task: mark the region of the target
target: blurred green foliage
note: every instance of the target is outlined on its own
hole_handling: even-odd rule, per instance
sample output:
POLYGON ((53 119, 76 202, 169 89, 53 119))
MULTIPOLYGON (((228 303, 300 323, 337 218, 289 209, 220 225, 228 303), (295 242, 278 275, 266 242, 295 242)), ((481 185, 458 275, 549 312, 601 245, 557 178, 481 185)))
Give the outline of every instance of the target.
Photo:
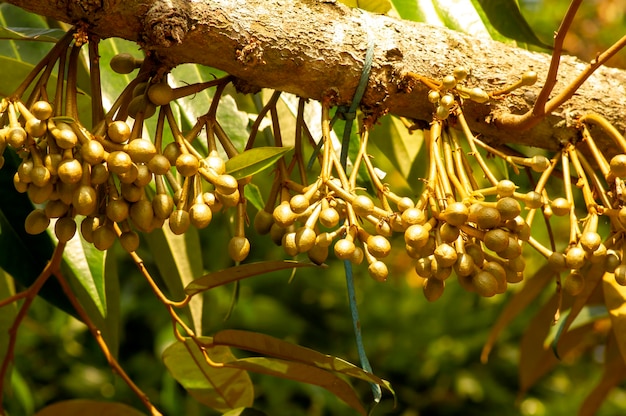
MULTIPOLYGON (((565 362, 523 397, 517 397, 519 344, 524 329, 541 305, 533 305, 503 333, 487 364, 480 364, 480 352, 491 327, 511 294, 487 300, 464 291, 452 279, 441 299, 431 305, 423 298, 419 280, 411 269, 412 263, 404 253, 394 253, 390 266, 390 278, 385 284, 371 280, 363 267, 354 269, 364 343, 375 374, 391 382, 398 396, 398 406, 386 395, 372 415, 554 415, 575 414, 585 395, 600 378, 601 347, 583 352, 576 362, 565 362)), ((207 335, 225 328, 247 329, 265 333, 358 363, 342 264, 329 258, 329 268, 267 274, 241 282, 233 312, 228 316, 234 296, 233 285, 213 289, 204 295, 203 332, 207 335)), ((11 386, 3 404, 9 415, 27 415, 46 404, 69 398, 88 398, 121 401, 142 409, 141 403, 122 381, 112 374, 95 342, 82 323, 38 298, 20 329, 11 386)), ((174 340, 168 315, 123 250, 116 243, 113 252, 119 274, 121 306, 119 360, 128 373, 166 415, 216 415, 195 403, 165 370, 160 354, 174 340)), ((336 398, 320 388, 252 374, 256 389, 255 408, 273 416, 312 416, 349 414, 350 410, 336 398)), ((611 40, 612 28, 623 24, 624 14, 601 12, 603 6, 623 11, 623 0, 584 2, 579 19, 573 28, 575 42, 596 50, 580 50, 566 43, 566 49, 586 57, 611 40), (598 43, 590 47, 593 28, 597 28, 598 43), (600 23, 594 17, 605 16, 600 23)), ((224 247, 232 231, 229 215, 218 214, 209 228, 199 232, 204 268, 211 272, 230 266, 224 247)), ((541 38, 548 42, 568 2, 521 1, 522 11, 541 38)), ((284 258, 284 253, 266 238, 250 233, 253 250, 248 261, 284 258)), ((599 415, 612 415, 626 412, 623 387, 612 392, 599 415)), ((164 286, 152 253, 142 241, 140 254, 159 285, 164 286)), ((385 118, 371 141, 383 147, 388 132, 395 127, 385 118)), ((411 180, 392 172, 386 181, 410 194, 411 180)), ((385 151, 371 147, 378 165, 390 172, 395 160, 386 160, 385 151)), ((251 107, 250 98, 231 95, 241 108, 251 107)), ((363 398, 370 398, 369 385, 356 384, 363 398)), ((417 177, 415 166, 406 166, 409 178, 417 177)), ((270 187, 261 177, 257 184, 262 190, 270 187)), ((33 52, 26 46, 25 57, 33 52)), ((251 219, 256 210, 249 207, 251 219)))

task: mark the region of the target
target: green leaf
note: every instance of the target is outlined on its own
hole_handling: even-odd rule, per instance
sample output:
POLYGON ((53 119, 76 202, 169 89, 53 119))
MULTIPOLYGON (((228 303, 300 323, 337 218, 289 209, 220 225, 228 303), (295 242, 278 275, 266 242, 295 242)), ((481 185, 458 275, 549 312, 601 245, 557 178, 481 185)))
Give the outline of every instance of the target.
POLYGON ((77 233, 67 244, 63 254, 64 268, 70 272, 86 291, 90 299, 96 306, 102 317, 106 317, 107 313, 107 309, 104 274, 104 266, 105 256, 104 252, 98 250, 91 244, 82 239, 77 233))
POLYGON ((483 348, 481 355, 481 361, 486 364, 488 356, 500 333, 510 322, 530 305, 541 293, 546 286, 554 277, 554 272, 549 265, 543 265, 532 277, 527 277, 523 287, 519 290, 507 304, 494 325, 493 325, 488 338, 483 348))
POLYGON ((9 40, 27 40, 32 41, 55 42, 59 40, 66 32, 60 29, 50 29, 23 27, 0 27, 0 39, 9 40))
POLYGON ((350 7, 363 9, 369 12, 374 13, 384 14, 388 12, 391 8, 391 2, 388 0, 338 0, 342 3, 350 7))
POLYGON ((258 186, 252 183, 249 184, 244 187, 244 195, 247 201, 253 205, 257 210, 262 210, 264 207, 263 197, 261 192, 258 186))
POLYGON ((293 261, 264 261, 266 262, 250 263, 232 267, 219 271, 210 273, 195 280, 185 287, 185 293, 191 296, 204 291, 229 283, 250 277, 256 276, 270 272, 287 269, 292 269, 300 267, 319 267, 312 263, 305 263, 293 261))
POLYGON ((414 21, 424 21, 421 18, 420 11, 418 7, 418 0, 391 0, 392 6, 396 12, 402 19, 414 21))
POLYGON ((603 277, 603 290, 606 308, 608 309, 612 325, 612 331, 615 335, 615 341, 624 362, 626 359, 626 287, 619 285, 616 281, 613 273, 605 273, 603 277))
POLYGON ((258 373, 319 386, 324 388, 343 401, 362 415, 367 414, 355 391, 346 381, 331 373, 320 369, 316 367, 297 362, 273 358, 258 357, 234 360, 227 363, 229 367, 252 371, 258 373))
MULTIPOLYGON (((7 336, 9 328, 13 325, 14 320, 17 313, 17 303, 15 302, 0 308, 0 334, 4 334, 0 338, 0 363, 4 359, 9 345, 9 336, 7 336)), ((15 294, 15 290, 13 278, 4 270, 0 269, 0 299, 6 299, 15 294)), ((9 384, 7 383, 10 371, 5 376, 4 385, 9 384)))
MULTIPOLYGON (((39 61, 52 46, 49 42, 20 42, 16 40, 7 40, 0 42, 0 56, 12 58, 29 63, 34 64, 39 61)), ((0 6, 0 27, 13 27, 28 28, 31 30, 50 30, 49 24, 40 16, 28 12, 18 7, 3 2, 0 6)), ((3 75, 9 71, 14 69, 3 65, 3 75)), ((14 82, 16 78, 11 78, 14 82)))
POLYGON ((544 48, 551 49, 551 46, 544 43, 538 38, 526 20, 522 15, 516 0, 475 0, 483 10, 488 18, 491 25, 503 35, 516 41, 530 44, 544 48))
POLYGON ((253 175, 273 166, 280 158, 293 149, 292 147, 258 147, 243 152, 226 161, 226 172, 239 180, 253 175))
MULTIPOLYGON (((581 327, 602 319, 608 318, 609 314, 606 305, 594 305, 592 306, 588 305, 583 307, 579 314, 572 322, 569 328, 571 330, 581 327)), ((548 336, 544 342, 545 345, 550 345, 557 358, 559 358, 559 354, 557 348, 560 339, 563 334, 563 328, 568 312, 566 312, 561 318, 559 324, 552 327, 548 336)))
POLYGON ((324 354, 317 351, 281 340, 261 333, 239 330, 224 330, 217 333, 213 338, 213 344, 232 347, 290 361, 294 361, 313 366, 321 369, 338 373, 382 386, 392 393, 395 393, 388 382, 340 358, 324 354))
POLYGON ((433 4, 443 24, 448 28, 470 34, 475 37, 492 38, 471 0, 458 0, 453 2, 441 0, 435 0, 433 4))
MULTIPOLYGON (((224 131, 228 132, 229 138, 237 150, 243 150, 248 137, 248 127, 249 121, 248 114, 238 109, 235 99, 230 94, 222 94, 216 116, 217 120, 224 131)), ((211 104, 214 94, 214 89, 210 88, 193 95, 176 100, 172 106, 180 108, 182 118, 188 128, 194 125, 199 117, 207 113, 211 104)), ((177 67, 172 71, 172 75, 169 79, 170 84, 173 88, 211 80, 226 75, 221 71, 201 65, 185 64, 177 67)), ((194 141, 195 146, 201 145, 202 149, 206 152, 206 141, 194 141)))
POLYGON ((55 403, 44 408, 35 414, 35 416, 57 416, 61 415, 66 416, 101 415, 132 416, 144 416, 145 414, 127 405, 120 403, 81 399, 74 399, 55 403))
MULTIPOLYGON (((253 402, 253 385, 247 372, 236 368, 215 367, 208 364, 205 354, 215 363, 231 362, 235 359, 229 348, 220 346, 207 346, 202 349, 191 339, 187 339, 183 342, 178 341, 167 348, 163 354, 164 363, 174 378, 199 402, 214 409, 222 412, 242 407, 250 407, 253 402)), ((207 345, 211 345, 211 338, 201 337, 197 340, 207 345)))
POLYGON ((223 414, 222 416, 267 416, 266 413, 260 411, 252 408, 237 408, 223 414))
MULTIPOLYGON (((180 300, 185 296, 184 288, 198 276, 202 274, 203 269, 202 254, 199 235, 196 229, 192 227, 182 235, 175 235, 167 226, 148 233, 144 236, 152 253, 155 253, 154 259, 160 274, 166 285, 173 299, 180 300)), ((201 296, 193 299, 185 309, 192 321, 197 334, 201 334, 202 324, 202 308, 203 300, 201 296)))

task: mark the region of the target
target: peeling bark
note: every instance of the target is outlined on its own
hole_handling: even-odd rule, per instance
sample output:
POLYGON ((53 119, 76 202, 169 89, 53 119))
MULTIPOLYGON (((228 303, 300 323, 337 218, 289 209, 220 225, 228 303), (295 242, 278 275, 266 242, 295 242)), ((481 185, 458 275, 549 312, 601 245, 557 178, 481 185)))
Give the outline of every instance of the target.
MULTIPOLYGON (((70 23, 87 22, 94 33, 103 38, 116 37, 136 41, 171 67, 184 63, 197 63, 221 69, 252 85, 280 90, 318 100, 331 92, 335 95, 337 104, 348 104, 354 94, 361 72, 368 39, 374 39, 376 50, 370 79, 362 104, 365 109, 380 114, 389 113, 427 121, 432 118, 433 106, 425 99, 429 88, 420 83, 407 84, 405 75, 410 72, 437 79, 452 73, 456 66, 462 65, 472 70, 467 85, 482 87, 487 93, 514 82, 528 69, 536 70, 541 80, 547 72, 550 55, 531 52, 489 40, 473 38, 463 34, 423 24, 405 21, 348 8, 332 0, 99 0, 9 0, 8 2, 37 13, 70 23)), ((622 116, 626 109, 626 71, 604 67, 596 71, 568 102, 529 131, 510 131, 499 129, 492 121, 501 113, 522 114, 531 108, 542 84, 517 90, 501 100, 492 100, 488 104, 465 103, 464 112, 472 129, 495 143, 516 143, 556 150, 563 142, 577 140, 578 132, 572 126, 577 115, 592 111, 602 114, 622 132, 626 127, 622 116)), ((555 95, 587 65, 573 57, 563 56, 555 95)), ((597 131, 600 147, 610 152, 614 146, 597 131)))

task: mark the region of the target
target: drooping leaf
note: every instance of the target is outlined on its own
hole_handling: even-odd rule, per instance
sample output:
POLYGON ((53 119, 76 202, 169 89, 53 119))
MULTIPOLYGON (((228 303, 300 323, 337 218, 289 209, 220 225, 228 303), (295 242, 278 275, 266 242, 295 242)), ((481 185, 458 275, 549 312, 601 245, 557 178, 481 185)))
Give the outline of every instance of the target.
POLYGON ((223 414, 222 416, 267 416, 266 413, 260 411, 252 408, 237 408, 223 414))
POLYGON ((530 44, 544 48, 550 49, 551 47, 542 42, 536 35, 522 14, 516 0, 474 0, 483 9, 491 24, 495 28, 503 35, 516 41, 530 44))
POLYGON ((343 401, 362 415, 367 414, 354 389, 345 381, 332 373, 323 370, 303 363, 274 358, 260 357, 253 357, 231 361, 226 364, 230 367, 254 372, 319 386, 324 388, 343 401))
MULTIPOLYGON (((419 173, 415 175, 413 171, 415 164, 419 164, 419 157, 424 147, 424 138, 422 130, 416 130, 411 133, 398 117, 386 117, 381 120, 380 125, 373 130, 371 136, 371 142, 375 144, 390 161, 399 172, 403 178, 420 177, 419 173)), ((420 163, 424 167, 424 163, 420 163)))
MULTIPOLYGON (((146 240, 152 252, 156 254, 154 260, 161 276, 174 300, 181 300, 185 295, 185 287, 194 281, 196 277, 202 274, 203 268, 202 253, 198 231, 193 226, 182 235, 175 235, 167 226, 144 235, 146 240)), ((202 326, 202 308, 203 300, 201 296, 191 300, 186 310, 192 320, 196 333, 200 335, 202 326)))
POLYGON ((312 263, 305 263, 293 261, 267 261, 263 262, 244 264, 208 274, 197 279, 192 282, 185 287, 185 293, 191 296, 204 291, 229 283, 243 279, 260 275, 266 273, 281 270, 302 267, 320 267, 312 263))
POLYGON ((83 240, 78 233, 71 240, 67 242, 63 257, 64 262, 63 267, 70 272, 83 287, 86 291, 90 299, 96 306, 102 317, 106 317, 107 313, 107 306, 105 289, 104 270, 105 253, 96 249, 93 245, 83 240))
MULTIPOLYGON (((164 363, 174 378, 199 402, 219 411, 227 411, 238 408, 251 406, 253 401, 253 386, 247 372, 239 368, 216 367, 209 365, 203 351, 192 339, 186 339, 184 342, 177 341, 166 349, 163 354, 164 363)), ((232 362, 236 360, 229 348, 221 346, 207 346, 202 348, 214 363, 232 362)), ((197 339, 205 345, 211 345, 211 339, 207 337, 201 337, 197 339)))
POLYGON ((600 407, 605 400, 609 392, 626 378, 626 366, 623 356, 615 336, 617 332, 613 331, 607 340, 604 361, 604 373, 598 383, 585 399, 579 410, 578 416, 591 416, 596 415, 600 407))
POLYGON ((388 382, 340 358, 324 354, 314 350, 294 344, 260 333, 241 330, 224 330, 215 334, 212 342, 216 345, 222 345, 236 348, 290 361, 294 361, 317 367, 323 370, 335 372, 385 387, 390 392, 395 393, 388 382))
POLYGON ((486 364, 489 354, 502 330, 532 302, 536 300, 539 295, 550 281, 554 278, 554 273, 548 265, 544 265, 531 277, 527 278, 523 287, 508 301, 506 306, 493 326, 483 348, 481 355, 481 361, 486 364))
POLYGON ((247 201, 253 205, 257 210, 262 210, 264 207, 264 203, 262 194, 258 186, 253 183, 250 183, 244 187, 244 195, 247 201))
MULTIPOLYGON (((44 42, 21 41, 17 40, 3 40, 0 44, 0 56, 17 60, 25 63, 34 64, 39 61, 44 54, 52 47, 52 43, 44 42)), ((5 28, 12 27, 28 28, 32 30, 51 30, 48 22, 40 16, 28 12, 16 6, 3 2, 0 6, 0 26, 5 28)), ((3 74, 13 72, 13 68, 2 66, 2 70, 3 74)), ((10 78, 14 81, 21 78, 10 78)))
POLYGON ((130 406, 120 403, 81 399, 75 399, 55 403, 47 406, 35 414, 35 416, 57 416, 61 415, 65 416, 104 415, 129 416, 144 416, 145 414, 130 406))
MULTIPOLYGON (((7 336, 9 328, 13 325, 14 320, 17 313, 17 305, 15 302, 0 308, 0 334, 4 334, 0 338, 0 363, 4 359, 9 345, 9 336, 7 336)), ((0 300, 6 299, 15 294, 15 289, 13 279, 7 272, 0 268, 0 300)), ((4 383, 8 384, 9 371, 5 376, 4 383)))
POLYGON ((603 290, 606 308, 608 309, 613 328, 613 332, 618 349, 624 361, 626 361, 626 287, 619 285, 616 281, 613 273, 605 273, 603 277, 603 290))
POLYGON ((350 7, 363 9, 369 12, 374 13, 384 14, 388 12, 391 8, 391 2, 388 0, 338 0, 342 3, 350 7))
POLYGON ((292 147, 260 147, 250 149, 239 154, 230 159, 226 163, 226 172, 239 180, 258 173, 275 165, 276 162, 287 153, 293 149, 292 147))
POLYGON ((66 32, 60 29, 42 29, 26 27, 0 27, 0 39, 7 40, 27 40, 31 41, 54 42, 58 41, 66 32))
POLYGON ((460 0, 452 2, 441 0, 435 0, 433 5, 444 25, 448 28, 470 34, 475 37, 488 38, 492 38, 471 0, 460 0))
MULTIPOLYGON (((608 318, 608 311, 605 305, 586 305, 572 322, 569 328, 571 330, 594 322, 599 320, 608 318)), ((550 332, 544 343, 546 345, 550 345, 557 358, 561 357, 557 346, 563 333, 563 325, 565 320, 561 319, 559 323, 551 328, 550 332)), ((565 313, 562 318, 566 317, 565 313)))

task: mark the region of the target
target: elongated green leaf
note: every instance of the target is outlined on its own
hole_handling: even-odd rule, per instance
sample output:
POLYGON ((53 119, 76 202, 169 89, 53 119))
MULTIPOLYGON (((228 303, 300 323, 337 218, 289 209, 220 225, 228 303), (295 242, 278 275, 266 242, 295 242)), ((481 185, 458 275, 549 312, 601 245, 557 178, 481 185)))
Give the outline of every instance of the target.
MULTIPOLYGON (((0 361, 1 363, 6 354, 9 342, 8 330, 13 324, 17 311, 17 303, 13 303, 0 308, 0 334, 4 334, 0 338, 0 361)), ((15 294, 15 289, 13 279, 7 272, 0 268, 0 299, 5 299, 15 294)), ((8 385, 9 372, 5 376, 4 385, 8 385)))
POLYGON ((346 381, 331 373, 303 363, 273 358, 259 357, 240 359, 229 362, 228 366, 286 379, 319 386, 324 388, 336 396, 358 412, 363 415, 367 414, 355 391, 346 381))
POLYGON ((239 180, 258 173, 273 166, 280 158, 293 149, 292 147, 258 147, 243 152, 230 159, 226 163, 226 172, 239 180))
POLYGON ((244 195, 247 201, 253 205, 257 210, 261 210, 264 208, 264 204, 263 197, 259 188, 259 187, 254 184, 255 183, 251 183, 244 187, 244 195))
POLYGON ((399 17, 406 20, 417 21, 423 21, 423 19, 420 19, 420 13, 417 4, 419 0, 391 0, 393 10, 397 13, 399 17))
MULTIPOLYGON (((605 305, 586 305, 580 312, 571 324, 569 329, 571 330, 592 323, 601 319, 608 318, 609 314, 605 305)), ((568 311, 562 317, 558 324, 552 327, 548 336, 544 342, 545 345, 550 345, 557 358, 560 357, 557 347, 560 339, 563 334, 563 327, 568 311)))
POLYGON ((521 13, 516 0, 475 0, 484 11, 492 26, 498 30, 501 34, 516 41, 530 44, 544 48, 552 48, 539 39, 521 13))
MULTIPOLYGON (((212 367, 208 362, 203 352, 192 339, 186 339, 185 342, 177 341, 166 349, 163 354, 164 363, 172 375, 197 401, 216 410, 222 411, 251 406, 253 401, 253 386, 247 372, 242 369, 236 368, 212 367)), ((236 360, 229 348, 218 346, 213 347, 205 347, 204 350, 213 362, 218 363, 231 362, 236 360)), ((207 337, 200 337, 199 341, 206 345, 211 345, 211 339, 207 337)))
POLYGON ((453 2, 442 0, 432 1, 435 8, 442 21, 447 28, 470 34, 475 37, 492 38, 471 0, 458 0, 453 2))
POLYGON ((287 269, 292 269, 300 267, 320 267, 312 263, 304 263, 293 261, 265 261, 267 262, 250 263, 232 267, 224 270, 210 273, 195 280, 185 287, 185 293, 191 296, 204 291, 229 283, 250 277, 256 276, 270 272, 287 269))
MULTIPOLYGON (((49 43, 45 42, 33 42, 13 40, 3 40, 0 44, 0 56, 14 59, 33 64, 39 61, 44 54, 53 46, 49 43)), ((50 30, 48 22, 41 17, 4 2, 0 6, 0 27, 13 27, 28 28, 31 30, 50 30)), ((2 66, 2 70, 3 74, 12 71, 12 67, 2 66)))
POLYGON ((391 8, 391 2, 388 0, 338 0, 342 3, 350 7, 359 8, 367 11, 373 13, 386 14, 391 8))
POLYGON ((76 399, 55 403, 48 406, 37 412, 35 416, 57 416, 61 415, 66 416, 103 415, 130 416, 143 416, 145 414, 127 405, 119 403, 80 399, 76 399))
POLYGON ((267 416, 266 413, 260 411, 252 408, 237 408, 223 414, 222 416, 267 416))
POLYGON ((615 338, 616 332, 613 330, 607 341, 604 360, 604 372, 602 377, 598 383, 585 399, 579 410, 578 416, 591 416, 596 415, 600 407, 605 400, 609 392, 626 378, 626 365, 623 358, 623 354, 618 346, 618 342, 615 338))
POLYGON ((610 316, 616 343, 624 362, 626 360, 626 287, 619 285, 616 281, 613 273, 605 273, 603 277, 603 289, 606 308, 608 309, 610 316))
POLYGON ((58 29, 42 29, 26 27, 0 27, 0 39, 9 40, 27 40, 32 41, 55 42, 59 40, 65 33, 65 31, 58 29))
POLYGON ((481 361, 486 364, 489 354, 502 330, 532 302, 536 300, 539 295, 550 281, 554 278, 554 273, 548 265, 544 265, 531 277, 527 278, 523 287, 508 302, 495 324, 493 325, 488 338, 483 348, 481 355, 481 361))
POLYGON ((67 244, 64 253, 64 267, 70 270, 72 274, 83 287, 91 300, 96 306, 102 317, 106 317, 107 313, 107 309, 104 274, 104 265, 105 257, 104 252, 98 250, 91 244, 84 241, 77 233, 67 244))
MULTIPOLYGON (((192 227, 183 235, 174 235, 168 227, 163 227, 145 235, 146 240, 152 252, 156 253, 154 260, 165 283, 172 297, 178 301, 185 296, 184 288, 195 280, 193 279, 203 273, 202 254, 199 235, 196 229, 192 227)), ((186 310, 192 320, 196 333, 200 335, 202 327, 202 307, 203 301, 202 297, 197 297, 190 302, 186 310)))
POLYGON ((314 350, 294 344, 260 333, 241 330, 224 330, 217 333, 213 338, 213 344, 232 347, 290 361, 294 361, 313 366, 325 370, 335 372, 383 386, 393 394, 393 390, 388 382, 340 358, 324 354, 314 350))

